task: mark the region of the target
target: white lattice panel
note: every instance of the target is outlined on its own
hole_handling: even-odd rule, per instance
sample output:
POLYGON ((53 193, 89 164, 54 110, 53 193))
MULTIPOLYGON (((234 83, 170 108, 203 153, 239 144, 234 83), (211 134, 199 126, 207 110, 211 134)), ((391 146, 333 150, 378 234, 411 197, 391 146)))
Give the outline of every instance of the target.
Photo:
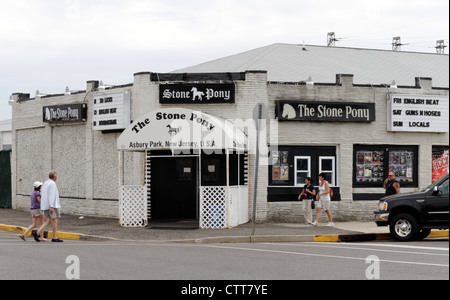
POLYGON ((227 227, 226 201, 227 197, 226 192, 227 187, 220 187, 213 186, 209 187, 200 187, 201 194, 200 205, 201 205, 200 218, 200 227, 203 229, 223 229, 227 227))
POLYGON ((120 214, 120 222, 122 227, 143 227, 147 226, 147 203, 146 186, 122 186, 121 189, 120 214))

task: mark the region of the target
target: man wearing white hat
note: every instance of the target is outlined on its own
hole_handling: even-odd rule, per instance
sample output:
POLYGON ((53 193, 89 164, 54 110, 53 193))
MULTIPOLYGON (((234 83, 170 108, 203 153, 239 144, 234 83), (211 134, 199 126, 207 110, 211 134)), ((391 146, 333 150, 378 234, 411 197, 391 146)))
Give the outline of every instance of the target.
POLYGON ((56 185, 56 182, 58 175, 56 171, 51 171, 49 174, 49 178, 44 184, 42 188, 41 195, 41 208, 44 212, 44 214, 47 219, 42 225, 34 236, 35 240, 39 242, 37 236, 41 234, 50 223, 52 223, 53 235, 52 242, 64 242, 57 237, 57 229, 58 223, 60 216, 60 212, 61 206, 60 202, 58 189, 56 185))

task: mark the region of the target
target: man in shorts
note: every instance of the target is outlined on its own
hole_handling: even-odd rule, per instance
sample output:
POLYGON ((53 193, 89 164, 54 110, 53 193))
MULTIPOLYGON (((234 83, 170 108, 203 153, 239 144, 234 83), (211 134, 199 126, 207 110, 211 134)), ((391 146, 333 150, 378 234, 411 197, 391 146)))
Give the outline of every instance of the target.
POLYGON ((56 185, 56 182, 58 175, 56 171, 51 171, 49 174, 49 178, 44 184, 41 191, 41 209, 44 213, 46 220, 42 225, 34 236, 35 240, 39 242, 38 236, 42 233, 49 224, 52 223, 53 234, 52 238, 52 242, 64 242, 57 237, 57 229, 58 223, 60 216, 60 212, 61 206, 60 202, 58 189, 56 185))

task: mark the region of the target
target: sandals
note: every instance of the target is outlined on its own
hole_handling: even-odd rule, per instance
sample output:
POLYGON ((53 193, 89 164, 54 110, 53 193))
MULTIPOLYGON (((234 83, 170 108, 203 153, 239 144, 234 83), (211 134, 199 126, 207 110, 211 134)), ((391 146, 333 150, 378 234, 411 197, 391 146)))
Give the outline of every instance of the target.
POLYGON ((26 242, 26 237, 22 234, 18 236, 22 239, 22 240, 26 242))

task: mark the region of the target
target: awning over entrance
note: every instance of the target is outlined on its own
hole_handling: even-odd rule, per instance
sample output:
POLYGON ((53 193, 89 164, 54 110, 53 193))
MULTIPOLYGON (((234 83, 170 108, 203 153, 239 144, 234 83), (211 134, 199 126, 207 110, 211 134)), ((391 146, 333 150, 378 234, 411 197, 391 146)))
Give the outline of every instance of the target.
POLYGON ((197 111, 180 108, 166 108, 151 112, 136 119, 122 134, 118 140, 121 194, 120 199, 120 224, 124 227, 145 227, 154 220, 197 219, 200 228, 224 229, 248 222, 248 188, 245 184, 246 165, 247 137, 233 122, 197 111), (143 186, 125 186, 125 153, 127 152, 146 152, 146 161, 143 186), (172 155, 161 155, 158 150, 172 150, 172 155), (178 197, 181 191, 184 197, 178 197), (159 176, 152 176, 154 171, 159 176))
POLYGON ((198 111, 180 108, 168 108, 154 111, 140 117, 124 131, 118 140, 118 150, 123 151, 137 151, 173 149, 207 149, 211 150, 220 149, 225 149, 239 151, 246 151, 247 139, 244 133, 231 122, 227 120, 209 115, 198 111))

